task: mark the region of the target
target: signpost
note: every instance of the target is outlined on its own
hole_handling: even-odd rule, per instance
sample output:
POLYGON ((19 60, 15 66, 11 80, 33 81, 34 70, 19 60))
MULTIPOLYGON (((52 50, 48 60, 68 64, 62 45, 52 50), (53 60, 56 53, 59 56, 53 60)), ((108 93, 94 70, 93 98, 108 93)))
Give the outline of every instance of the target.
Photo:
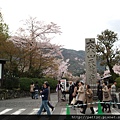
POLYGON ((63 91, 66 91, 66 79, 62 79, 60 80, 63 87, 63 91))
POLYGON ((4 73, 4 64, 5 64, 7 60, 3 59, 0 59, 0 88, 2 86, 4 73))

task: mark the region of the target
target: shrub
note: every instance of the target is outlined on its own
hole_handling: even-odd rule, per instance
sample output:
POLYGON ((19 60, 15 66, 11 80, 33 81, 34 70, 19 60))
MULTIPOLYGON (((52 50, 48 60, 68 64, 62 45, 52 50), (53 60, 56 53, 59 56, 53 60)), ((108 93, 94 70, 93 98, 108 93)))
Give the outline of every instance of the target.
POLYGON ((20 78, 19 82, 20 84, 20 89, 26 91, 28 91, 30 89, 30 85, 32 81, 33 83, 32 79, 28 78, 20 78))
POLYGON ((3 83, 4 87, 4 88, 9 89, 19 88, 19 78, 15 77, 9 78, 11 77, 7 78, 4 80, 4 85, 3 83))
POLYGON ((56 88, 57 82, 58 81, 51 78, 40 78, 42 79, 36 78, 20 78, 19 81, 20 85, 20 89, 25 91, 29 91, 30 89, 30 85, 33 81, 34 84, 37 80, 39 86, 42 87, 43 83, 46 81, 48 81, 49 85, 50 83, 51 90, 55 90, 56 88))
POLYGON ((120 77, 119 77, 117 79, 116 77, 117 86, 116 84, 117 89, 120 89, 120 77))

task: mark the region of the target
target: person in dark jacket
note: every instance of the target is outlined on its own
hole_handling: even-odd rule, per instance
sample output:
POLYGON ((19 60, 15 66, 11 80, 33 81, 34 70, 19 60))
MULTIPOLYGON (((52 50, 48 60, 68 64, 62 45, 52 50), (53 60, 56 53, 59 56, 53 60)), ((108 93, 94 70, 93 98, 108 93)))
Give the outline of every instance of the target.
POLYGON ((97 87, 97 93, 98 99, 101 103, 103 98, 102 86, 99 80, 97 83, 98 84, 97 87))
POLYGON ((67 104, 71 105, 71 100, 72 102, 73 98, 74 86, 72 82, 73 81, 70 81, 69 94, 69 103, 67 104))
MULTIPOLYGON (((52 107, 52 104, 50 102, 51 98, 50 97, 50 86, 48 82, 47 81, 43 82, 48 84, 48 91, 49 89, 48 96, 48 105, 52 110, 53 111, 55 109, 53 105, 52 107)), ((45 107, 43 111, 44 112, 46 112, 45 107)))
POLYGON ((47 112, 47 115, 51 115, 48 105, 48 96, 49 92, 48 87, 49 86, 48 83, 44 83, 44 85, 43 83, 44 87, 43 91, 40 91, 42 99, 42 103, 38 112, 37 111, 37 115, 41 115, 42 109, 43 111, 44 107, 47 112))
POLYGON ((39 86, 37 81, 35 84, 34 92, 35 90, 35 97, 33 98, 38 99, 39 90, 39 86))
MULTIPOLYGON (((103 98, 103 95, 102 86, 100 82, 100 80, 98 80, 97 83, 97 91, 98 101, 102 102, 103 98)), ((103 105, 102 103, 101 105, 103 105)), ((98 111, 98 110, 97 109, 97 111, 98 111)))

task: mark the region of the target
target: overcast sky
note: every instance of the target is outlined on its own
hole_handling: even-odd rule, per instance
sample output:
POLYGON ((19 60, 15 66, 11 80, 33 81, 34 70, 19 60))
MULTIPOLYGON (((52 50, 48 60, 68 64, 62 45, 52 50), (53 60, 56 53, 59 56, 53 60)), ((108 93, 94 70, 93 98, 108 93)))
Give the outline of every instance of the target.
POLYGON ((96 38, 98 33, 99 34, 106 29, 112 30, 113 31, 119 35, 120 31, 120 0, 0 0, 0 8, 3 15, 4 20, 9 26, 10 31, 14 33, 20 26, 21 28, 21 20, 25 20, 29 18, 29 16, 33 17, 37 17, 37 20, 44 21, 47 23, 52 22, 56 23, 57 25, 61 26, 62 35, 55 37, 52 41, 52 43, 55 43, 60 45, 64 45, 64 48, 72 49, 77 50, 85 50, 85 38, 96 38))

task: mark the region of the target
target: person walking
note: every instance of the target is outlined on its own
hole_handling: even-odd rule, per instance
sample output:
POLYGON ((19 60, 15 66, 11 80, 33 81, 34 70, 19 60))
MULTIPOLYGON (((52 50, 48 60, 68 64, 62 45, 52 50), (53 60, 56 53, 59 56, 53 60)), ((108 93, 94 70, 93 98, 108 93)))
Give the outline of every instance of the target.
POLYGON ((47 115, 51 115, 51 113, 48 106, 48 95, 49 93, 48 86, 50 86, 46 83, 42 84, 44 85, 44 87, 43 91, 40 91, 42 99, 42 103, 38 112, 37 111, 37 115, 41 115, 42 109, 43 111, 44 107, 47 112, 47 115))
POLYGON ((70 82, 69 85, 70 83, 69 92, 69 103, 67 104, 71 105, 71 102, 73 98, 74 86, 71 80, 70 82))
POLYGON ((34 93, 35 93, 34 90, 34 86, 35 88, 33 81, 30 86, 30 88, 31 98, 34 99, 35 98, 34 93))
POLYGON ((71 105, 74 105, 72 107, 75 111, 75 106, 74 106, 76 102, 76 97, 78 93, 77 91, 78 89, 78 85, 79 81, 77 81, 74 85, 74 92, 72 94, 73 98, 71 102, 71 105))
MULTIPOLYGON (((48 84, 48 92, 49 90, 48 95, 48 105, 52 110, 53 111, 55 109, 54 106, 51 105, 50 100, 51 100, 50 95, 50 86, 48 82, 47 81, 43 82, 48 84)), ((46 109, 44 108, 43 112, 46 112, 46 109)))
MULTIPOLYGON (((111 87, 111 92, 112 102, 115 103, 116 102, 117 104, 118 101, 116 95, 116 86, 117 82, 115 80, 113 84, 111 87)), ((116 108, 115 104, 113 104, 113 108, 116 108)))
POLYGON ((97 87, 97 93, 98 99, 101 103, 102 102, 103 96, 102 86, 101 85, 100 80, 96 83, 98 84, 97 87))
POLYGON ((62 89, 63 87, 60 80, 59 80, 56 88, 56 92, 58 92, 58 102, 60 102, 62 98, 62 89))
POLYGON ((39 90, 39 86, 37 81, 36 81, 34 89, 35 94, 34 98, 37 99, 38 99, 39 90))
POLYGON ((106 106, 106 102, 109 102, 111 98, 110 99, 110 94, 109 90, 107 86, 107 82, 104 82, 103 85, 103 90, 102 88, 103 94, 103 103, 104 101, 102 111, 104 112, 105 109, 106 111, 108 106, 109 110, 109 111, 106 112, 109 113, 111 112, 110 108, 110 104, 107 104, 106 106))
POLYGON ((110 97, 109 102, 107 105, 106 103, 106 107, 108 104, 110 105, 110 108, 109 106, 106 108, 110 109, 106 112, 111 113, 111 108, 111 104, 110 104, 112 102, 111 91, 111 85, 109 83, 108 87, 109 97, 110 97))
MULTIPOLYGON (((97 91, 98 101, 102 102, 103 98, 103 95, 102 86, 100 82, 100 80, 98 80, 97 83, 97 91)), ((97 109, 96 111, 98 111, 97 109)), ((102 106, 102 103, 101 104, 102 106)))
POLYGON ((81 80, 78 84, 79 87, 77 91, 78 93, 76 97, 76 101, 75 105, 80 104, 80 108, 84 109, 83 108, 83 104, 85 99, 85 93, 84 84, 81 80))
POLYGON ((91 88, 90 89, 90 85, 86 85, 85 98, 85 104, 87 104, 83 106, 83 111, 79 111, 84 114, 85 114, 87 107, 89 107, 91 111, 91 114, 94 114, 95 113, 93 108, 93 104, 91 104, 93 101, 93 92, 91 88))

